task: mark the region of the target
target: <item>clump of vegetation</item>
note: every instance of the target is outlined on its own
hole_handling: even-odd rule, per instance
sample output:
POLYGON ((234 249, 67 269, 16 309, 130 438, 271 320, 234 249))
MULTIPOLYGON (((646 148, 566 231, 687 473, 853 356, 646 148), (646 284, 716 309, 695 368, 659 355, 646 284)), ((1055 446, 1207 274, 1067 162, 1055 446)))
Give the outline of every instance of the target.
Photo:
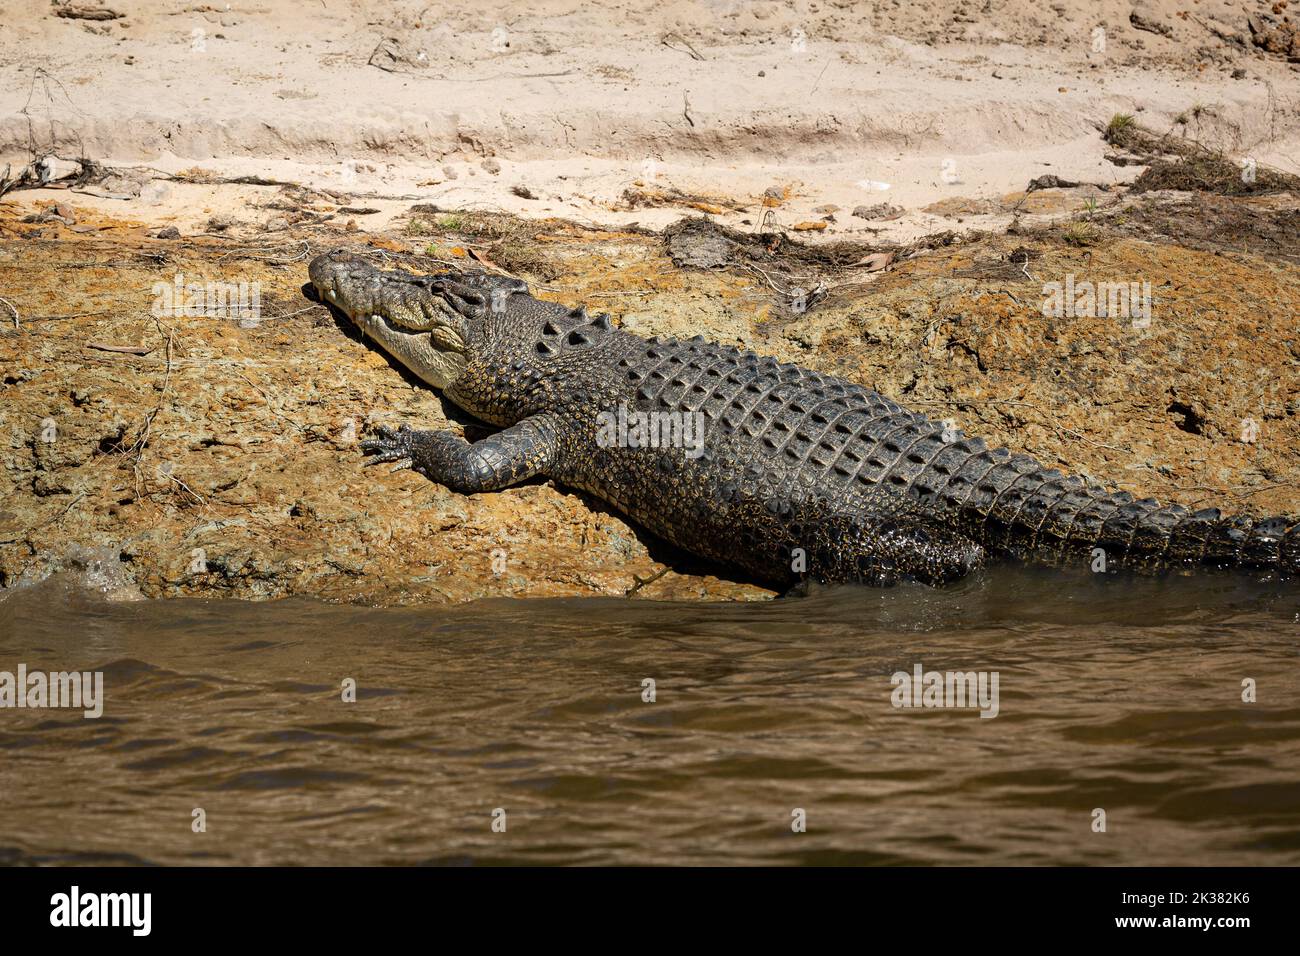
POLYGON ((1104 138, 1107 143, 1118 146, 1125 147, 1128 134, 1136 126, 1133 116, 1129 114, 1117 113, 1112 116, 1104 131, 1104 138))
POLYGON ((468 211, 460 211, 441 217, 438 221, 439 228, 445 232, 481 239, 499 240, 513 237, 522 231, 527 231, 530 227, 516 217, 495 213, 468 211))
POLYGON ((540 250, 537 243, 507 239, 491 247, 490 254, 494 262, 502 268, 517 275, 525 275, 543 281, 551 281, 560 277, 562 271, 552 258, 540 250))
POLYGON ((1062 233, 1062 239, 1068 245, 1081 248, 1093 245, 1099 240, 1099 234, 1097 229, 1092 223, 1084 221, 1075 221, 1066 226, 1062 233))
POLYGON ((1288 191, 1300 191, 1300 177, 1261 165, 1249 158, 1239 161, 1188 136, 1185 130, 1191 121, 1215 115, 1211 108, 1197 103, 1190 111, 1175 118, 1175 125, 1184 128, 1183 133, 1158 135, 1136 123, 1129 114, 1115 114, 1103 132, 1106 142, 1126 150, 1138 157, 1148 167, 1131 186, 1136 193, 1158 190, 1172 190, 1214 193, 1224 195, 1254 195, 1288 191))
POLYGON ((413 207, 411 218, 406 227, 407 234, 415 236, 434 235, 453 235, 465 238, 484 240, 499 240, 512 237, 521 230, 520 220, 507 215, 487 212, 461 211, 442 213, 430 207, 413 207))
POLYGON ((538 227, 536 222, 522 219, 508 214, 464 210, 444 211, 430 205, 419 205, 411 208, 405 231, 408 236, 431 238, 424 246, 424 256, 445 261, 448 256, 464 256, 464 250, 455 251, 457 246, 470 247, 480 260, 514 274, 523 274, 536 280, 549 281, 558 277, 561 271, 551 255, 533 239, 538 227))
POLYGON ((1176 190, 1214 193, 1224 195, 1251 195, 1300 190, 1300 178, 1257 164, 1252 160, 1235 162, 1220 154, 1204 151, 1174 159, 1155 159, 1133 184, 1132 191, 1176 190))

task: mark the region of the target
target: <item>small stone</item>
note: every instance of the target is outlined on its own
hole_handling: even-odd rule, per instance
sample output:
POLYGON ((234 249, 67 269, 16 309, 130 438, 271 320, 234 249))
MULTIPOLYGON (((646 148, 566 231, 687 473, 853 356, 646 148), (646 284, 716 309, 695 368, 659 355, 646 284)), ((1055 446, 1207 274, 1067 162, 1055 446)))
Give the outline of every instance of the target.
POLYGON ((444 175, 447 180, 455 180, 459 177, 456 171, 453 167, 445 164, 442 170, 444 175))
POLYGON ((496 175, 500 173, 501 167, 498 161, 492 158, 489 158, 484 160, 481 165, 484 170, 492 175, 496 175))
POLYGON ((269 232, 285 230, 289 228, 289 222, 284 216, 276 216, 268 220, 265 224, 264 229, 269 232))
POLYGON ((856 218, 867 220, 889 219, 896 218, 905 212, 902 208, 889 203, 880 203, 870 206, 860 205, 854 208, 852 215, 856 218))
POLYGON ((172 240, 181 238, 179 230, 175 225, 166 226, 158 230, 155 234, 155 238, 166 240, 172 240))
POLYGON ((207 232, 225 232, 235 225, 235 220, 231 216, 222 214, 211 216, 206 225, 207 232))

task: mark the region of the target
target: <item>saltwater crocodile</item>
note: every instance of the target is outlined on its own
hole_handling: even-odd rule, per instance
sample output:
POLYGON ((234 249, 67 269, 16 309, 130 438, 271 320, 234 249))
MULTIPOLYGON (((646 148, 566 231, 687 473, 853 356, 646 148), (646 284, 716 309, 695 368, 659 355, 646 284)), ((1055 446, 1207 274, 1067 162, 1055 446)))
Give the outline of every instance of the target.
POLYGON ((318 256, 309 266, 311 282, 322 299, 339 309, 378 345, 468 413, 504 429, 473 444, 450 432, 384 428, 361 445, 374 462, 396 462, 462 493, 493 492, 539 474, 604 500, 650 531, 696 555, 734 565, 775 586, 801 581, 889 583, 910 577, 935 585, 960 578, 992 557, 1090 565, 1095 569, 1237 567, 1284 575, 1300 572, 1300 524, 1284 518, 1257 519, 1142 500, 1042 466, 1032 458, 969 438, 852 382, 710 342, 646 339, 614 326, 609 316, 538 300, 522 281, 469 271, 424 275, 376 269, 359 257, 340 251, 318 256))

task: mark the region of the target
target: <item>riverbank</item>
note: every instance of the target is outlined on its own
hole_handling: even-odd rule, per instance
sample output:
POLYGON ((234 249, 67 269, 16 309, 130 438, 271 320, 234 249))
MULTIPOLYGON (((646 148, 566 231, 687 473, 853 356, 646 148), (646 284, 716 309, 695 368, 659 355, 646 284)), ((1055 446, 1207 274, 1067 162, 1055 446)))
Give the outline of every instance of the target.
MULTIPOLYGON (((359 234, 336 221, 291 226, 274 235, 160 239, 154 223, 103 217, 67 196, 55 207, 37 193, 21 192, 0 204, 0 294, 13 309, 0 333, 4 502, 0 512, 0 580, 9 588, 70 568, 121 596, 199 594, 262 598, 299 594, 370 603, 458 601, 493 595, 635 595, 674 599, 762 597, 768 593, 646 538, 596 501, 543 481, 472 498, 454 494, 413 474, 364 470, 356 442, 374 424, 406 421, 485 432, 361 341, 303 293, 308 258, 321 250, 345 244, 390 264, 432 270, 446 264, 510 269, 550 298, 609 311, 620 324, 645 335, 706 336, 855 380, 966 430, 1132 491, 1184 503, 1272 513, 1296 511, 1300 469, 1297 440, 1300 279, 1296 196, 1230 197, 1184 193, 1140 194, 1064 220, 1031 216, 1010 233, 945 235, 909 248, 810 246, 774 235, 750 247, 700 218, 666 234, 589 229, 566 222, 413 211, 384 234, 359 234), (188 315, 176 283, 224 283, 227 310, 188 315), (1209 234, 1196 249, 1169 240, 1196 222, 1209 234), (1122 314, 1104 314, 1108 288, 1132 293, 1122 314), (723 259, 707 270, 677 263, 719 247, 723 259), (241 286, 256 293, 256 319, 236 312, 241 286), (1058 285, 1078 307, 1050 314, 1058 285), (797 280, 816 292, 801 306, 788 294, 797 280), (1088 287, 1100 292, 1100 308, 1084 309, 1088 287), (1234 229, 1216 242, 1210 223, 1234 229)), ((259 203, 280 202, 287 190, 261 186, 259 203)))

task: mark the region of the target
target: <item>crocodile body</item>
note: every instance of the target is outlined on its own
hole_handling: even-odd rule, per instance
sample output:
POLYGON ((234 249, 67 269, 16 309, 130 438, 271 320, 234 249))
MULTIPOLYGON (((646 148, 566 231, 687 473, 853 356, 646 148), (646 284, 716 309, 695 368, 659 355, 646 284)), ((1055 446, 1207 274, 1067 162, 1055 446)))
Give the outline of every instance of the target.
POLYGON ((467 272, 425 276, 375 269, 359 258, 338 251, 316 258, 309 270, 321 298, 340 309, 370 337, 467 412, 504 430, 473 445, 451 433, 386 428, 362 446, 377 461, 395 461, 465 494, 495 490, 539 474, 602 499, 652 532, 694 554, 738 567, 778 587, 806 578, 829 582, 889 583, 907 577, 935 585, 959 578, 991 558, 1099 565, 1111 568, 1243 567, 1289 574, 1300 572, 1300 524, 1283 518, 1261 520, 1139 500, 958 433, 852 382, 710 342, 646 339, 615 327, 607 317, 535 299, 520 281, 467 272))

